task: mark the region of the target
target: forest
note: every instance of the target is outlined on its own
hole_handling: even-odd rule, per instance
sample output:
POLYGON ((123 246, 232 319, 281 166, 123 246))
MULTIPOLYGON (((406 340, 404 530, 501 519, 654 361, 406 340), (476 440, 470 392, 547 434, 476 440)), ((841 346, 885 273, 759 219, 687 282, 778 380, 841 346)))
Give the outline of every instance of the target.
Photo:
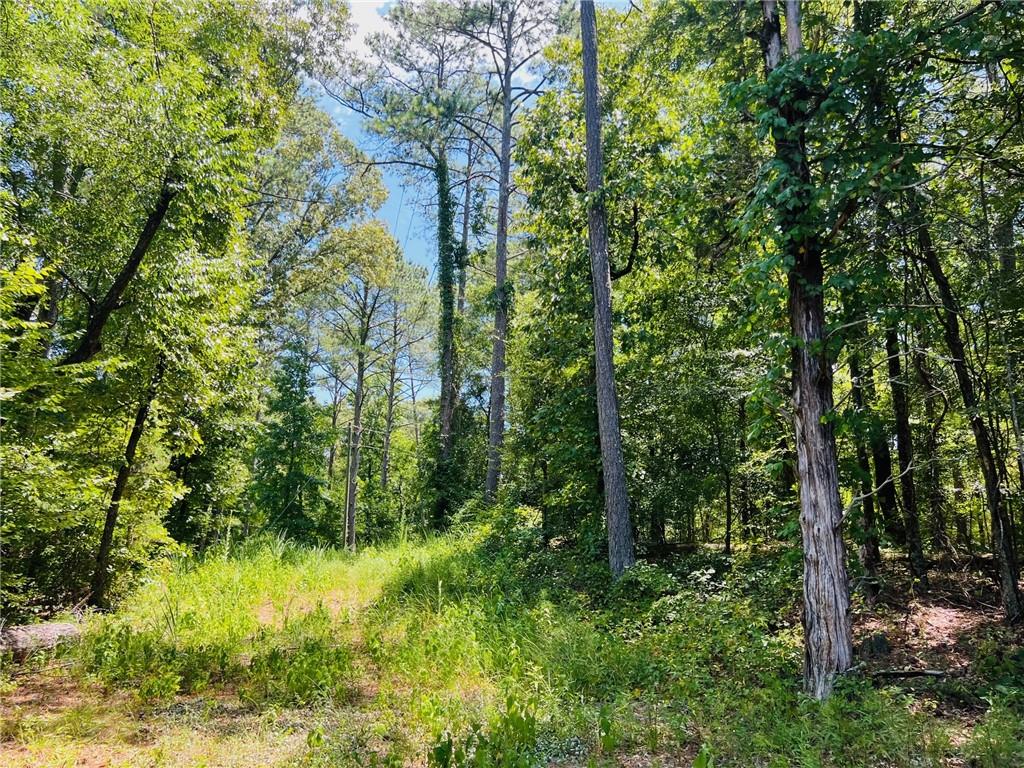
POLYGON ((0 0, 0 764, 14 766, 301 766, 813 768, 1024 768, 1024 146, 1024 1, 991 0, 0 0))

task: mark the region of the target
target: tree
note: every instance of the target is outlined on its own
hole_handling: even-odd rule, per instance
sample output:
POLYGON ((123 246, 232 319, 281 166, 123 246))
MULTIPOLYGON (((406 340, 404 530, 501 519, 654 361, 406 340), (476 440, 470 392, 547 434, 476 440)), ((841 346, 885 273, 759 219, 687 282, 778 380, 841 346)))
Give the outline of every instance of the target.
POLYGON ((614 348, 611 312, 611 283, 605 215, 601 200, 603 169, 600 135, 600 106, 597 78, 597 36, 594 3, 585 1, 581 5, 581 26, 583 53, 584 100, 587 138, 587 190, 590 201, 588 219, 589 247, 591 259, 597 398, 610 567, 614 576, 618 577, 635 562, 632 528, 619 422, 618 402, 615 388, 614 365, 614 348))
POLYGON ((497 222, 495 240, 494 328, 490 377, 488 459, 484 496, 492 500, 496 497, 501 474, 501 459, 505 425, 505 394, 506 342, 509 320, 508 252, 514 117, 518 107, 538 89, 514 85, 514 78, 541 53, 543 41, 558 28, 560 5, 550 0, 461 0, 454 30, 476 43, 494 65, 490 73, 498 82, 500 124, 496 127, 488 116, 469 114, 460 117, 459 122, 480 144, 488 148, 498 164, 497 197, 497 222), (500 139, 496 148, 489 139, 486 131, 495 129, 500 139))
MULTIPOLYGON (((280 36, 270 11, 243 3, 184 3, 144 7, 116 0, 86 6, 42 1, 5 7, 0 87, 5 116, 0 129, 0 222, 3 270, 31 267, 45 287, 40 293, 22 293, 12 315, 22 320, 4 353, 4 386, 11 391, 1 426, 4 455, 4 610, 27 611, 62 602, 78 602, 92 582, 94 602, 112 603, 129 583, 120 576, 135 572, 173 545, 163 526, 168 511, 186 494, 187 465, 229 421, 212 415, 219 403, 240 409, 252 391, 254 265, 241 228, 259 152, 269 147, 296 93, 298 77, 291 41, 280 36), (164 360, 163 382, 149 395, 156 360, 164 360)), ((241 495, 233 482, 241 475, 206 493, 210 506, 241 495)), ((238 465, 238 453, 225 466, 238 465)))
POLYGON ((792 337, 792 392, 804 559, 805 690, 817 699, 829 696, 836 676, 852 666, 852 636, 848 585, 841 525, 843 516, 839 495, 836 444, 830 419, 833 411, 832 375, 826 340, 821 224, 815 219, 810 192, 812 184, 805 145, 807 116, 800 81, 795 76, 802 50, 799 1, 786 1, 786 37, 789 62, 783 66, 781 27, 775 0, 762 0, 763 22, 759 38, 770 88, 769 107, 778 119, 771 133, 775 149, 775 168, 779 174, 777 193, 792 200, 776 207, 782 247, 788 263, 788 307, 792 337))
POLYGON ((414 397, 414 392, 408 388, 404 375, 406 370, 414 365, 414 358, 422 353, 423 342, 429 339, 430 333, 425 325, 430 316, 425 289, 427 281, 423 270, 401 263, 395 270, 385 298, 386 330, 386 367, 384 383, 385 412, 383 442, 380 469, 380 484, 383 490, 388 491, 391 453, 391 440, 396 427, 395 422, 399 406, 407 399, 414 397))
POLYGON ((323 273, 345 267, 332 250, 331 233, 353 222, 365 219, 384 203, 386 194, 379 170, 368 166, 369 159, 332 124, 330 117, 304 96, 289 109, 275 144, 262 153, 253 182, 254 199, 248 207, 246 225, 252 247, 260 261, 260 285, 258 308, 268 329, 279 327, 297 306, 302 306, 303 298, 322 284, 323 273))
MULTIPOLYGON (((459 120, 484 105, 480 82, 474 67, 470 42, 449 29, 454 9, 448 3, 432 0, 424 3, 400 2, 388 12, 389 32, 370 39, 376 61, 363 63, 321 77, 328 94, 370 120, 370 127, 388 143, 390 154, 374 162, 400 167, 417 174, 429 174, 437 213, 437 251, 439 304, 438 363, 440 378, 439 429, 440 455, 435 483, 438 499, 434 521, 441 526, 452 509, 446 491, 455 436, 453 424, 457 398, 456 283, 463 268, 454 230, 455 205, 450 165, 465 132, 459 120)), ((465 150, 468 186, 471 149, 465 150)))
POLYGON ((273 377, 273 389, 269 395, 261 432, 257 439, 254 454, 254 500, 265 515, 264 525, 298 540, 313 541, 331 540, 330 523, 323 504, 321 468, 323 451, 329 438, 323 411, 313 396, 313 362, 308 350, 293 342, 285 348, 273 377))
POLYGON ((389 339, 385 315, 386 291, 398 262, 398 245, 380 222, 373 222, 338 234, 340 251, 351 255, 350 267, 340 284, 328 285, 319 297, 320 305, 317 311, 321 321, 329 331, 325 339, 325 348, 341 362, 342 375, 337 379, 351 395, 351 419, 349 431, 345 505, 346 545, 353 550, 356 546, 356 518, 358 494, 358 483, 364 425, 363 416, 367 397, 368 379, 378 373, 378 365, 386 358, 389 339))

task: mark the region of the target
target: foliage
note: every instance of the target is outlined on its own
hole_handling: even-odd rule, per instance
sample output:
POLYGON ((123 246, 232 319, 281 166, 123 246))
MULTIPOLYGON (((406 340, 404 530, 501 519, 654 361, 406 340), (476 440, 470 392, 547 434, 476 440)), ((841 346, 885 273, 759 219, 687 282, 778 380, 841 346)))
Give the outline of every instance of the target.
POLYGON ((663 756, 697 747, 715 765, 921 766, 969 756, 983 765, 1012 764, 1020 745, 1013 693, 1001 694, 962 747, 950 746, 950 725, 921 707, 901 690, 854 677, 842 683, 828 703, 811 701, 798 692, 799 630, 786 624, 798 595, 773 601, 760 585, 762 569, 779 567, 783 553, 735 561, 729 569, 702 556, 682 555, 627 576, 643 590, 590 581, 604 559, 538 546, 540 521, 534 510, 505 507, 483 513, 445 537, 351 553, 306 549, 277 539, 187 560, 155 577, 114 615, 94 618, 77 657, 82 669, 113 686, 130 688, 146 707, 164 707, 183 696, 236 697, 261 713, 301 704, 309 764, 424 759, 432 765, 536 766, 551 761, 605 759, 644 752, 663 756), (365 702, 353 695, 370 681, 374 692, 365 702), (364 711, 375 725, 370 734, 361 732, 364 711))
MULTIPOLYGON (((800 361, 809 354, 824 365, 814 383, 828 479, 837 478, 842 525, 830 527, 864 596, 850 616, 861 624, 894 606, 929 602, 927 573, 993 580, 961 589, 974 608, 1000 597, 1010 619, 1019 585, 1019 522, 1024 501, 1022 219, 1024 4, 834 1, 775 4, 664 0, 601 8, 598 27, 604 186, 613 274, 614 370, 639 564, 614 583, 605 564, 604 484, 596 409, 580 51, 570 4, 547 0, 394 2, 384 32, 358 43, 343 0, 29 0, 0 4, 0 462, 0 611, 4 624, 79 612, 107 567, 115 612, 91 614, 70 677, 90 675, 148 712, 194 697, 230 697, 261 716, 291 708, 314 715, 303 759, 314 765, 353 762, 518 766, 646 754, 695 756, 697 766, 1011 765, 1021 759, 1021 649, 1016 628, 976 630, 964 673, 913 685, 849 672, 822 703, 800 695, 802 578, 820 565, 800 550, 799 487, 800 361), (409 264, 382 214, 386 182, 401 181, 437 218, 437 273, 409 264), (326 112, 329 99, 348 109, 377 144, 373 157, 326 112), (494 389, 511 299, 505 420, 494 389), (823 315, 821 334, 799 334, 802 293, 823 315), (488 462, 503 469, 497 504, 479 499, 488 462), (976 722, 957 721, 932 700, 978 709, 976 722), (771 62, 776 9, 791 45, 771 62), (335 730, 343 714, 374 712, 335 730)), ((2 726, 18 740, 49 726, 27 721, 2 726)), ((81 734, 91 717, 79 713, 64 726, 81 734)))

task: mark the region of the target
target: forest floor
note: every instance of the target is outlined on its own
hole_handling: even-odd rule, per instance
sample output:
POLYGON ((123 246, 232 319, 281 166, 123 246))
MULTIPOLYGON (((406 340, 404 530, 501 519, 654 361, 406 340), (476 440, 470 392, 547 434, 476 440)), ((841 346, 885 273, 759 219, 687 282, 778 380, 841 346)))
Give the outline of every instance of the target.
POLYGON ((674 555, 657 566, 643 565, 613 588, 599 563, 541 543, 527 515, 510 515, 444 538, 367 550, 355 556, 270 542, 235 553, 167 566, 155 573, 111 615, 87 617, 85 639, 75 647, 5 668, 0 690, 0 764, 7 766, 392 766, 404 765, 585 766, 976 766, 986 768, 1024 767, 1024 636, 1002 626, 987 580, 967 565, 938 564, 929 596, 906 600, 897 567, 878 605, 855 607, 859 667, 826 705, 810 701, 799 694, 799 553, 789 549, 746 551, 729 558, 708 550, 674 555))

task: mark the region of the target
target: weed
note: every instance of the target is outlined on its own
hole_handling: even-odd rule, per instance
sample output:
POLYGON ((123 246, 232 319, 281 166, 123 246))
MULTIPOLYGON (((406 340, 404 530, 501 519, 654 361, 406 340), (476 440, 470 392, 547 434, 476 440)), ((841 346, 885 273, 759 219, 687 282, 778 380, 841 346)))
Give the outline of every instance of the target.
MULTIPOLYGON (((861 679, 845 679, 825 703, 809 700, 799 691, 800 629, 785 623, 799 597, 789 583, 799 565, 789 549, 732 556, 697 551, 661 564, 643 563, 612 587, 598 552, 547 548, 530 511, 474 509, 472 520, 450 535, 351 554, 299 548, 278 539, 166 565, 114 615, 92 617, 78 656, 84 670, 152 705, 212 689, 221 698, 236 693, 257 719, 259 734, 293 731, 303 735, 296 766, 395 765, 425 759, 438 767, 483 766, 514 768, 564 761, 601 764, 634 753, 671 756, 701 748, 696 765, 706 768, 753 765, 828 768, 923 768, 956 759, 984 768, 1022 764, 1020 650, 1000 634, 980 646, 975 677, 960 681, 974 702, 990 703, 989 711, 960 747, 954 748, 944 722, 896 687, 879 688, 861 679)), ((20 713, 2 724, 6 739, 88 738, 88 719, 71 714, 59 724, 20 713)))

